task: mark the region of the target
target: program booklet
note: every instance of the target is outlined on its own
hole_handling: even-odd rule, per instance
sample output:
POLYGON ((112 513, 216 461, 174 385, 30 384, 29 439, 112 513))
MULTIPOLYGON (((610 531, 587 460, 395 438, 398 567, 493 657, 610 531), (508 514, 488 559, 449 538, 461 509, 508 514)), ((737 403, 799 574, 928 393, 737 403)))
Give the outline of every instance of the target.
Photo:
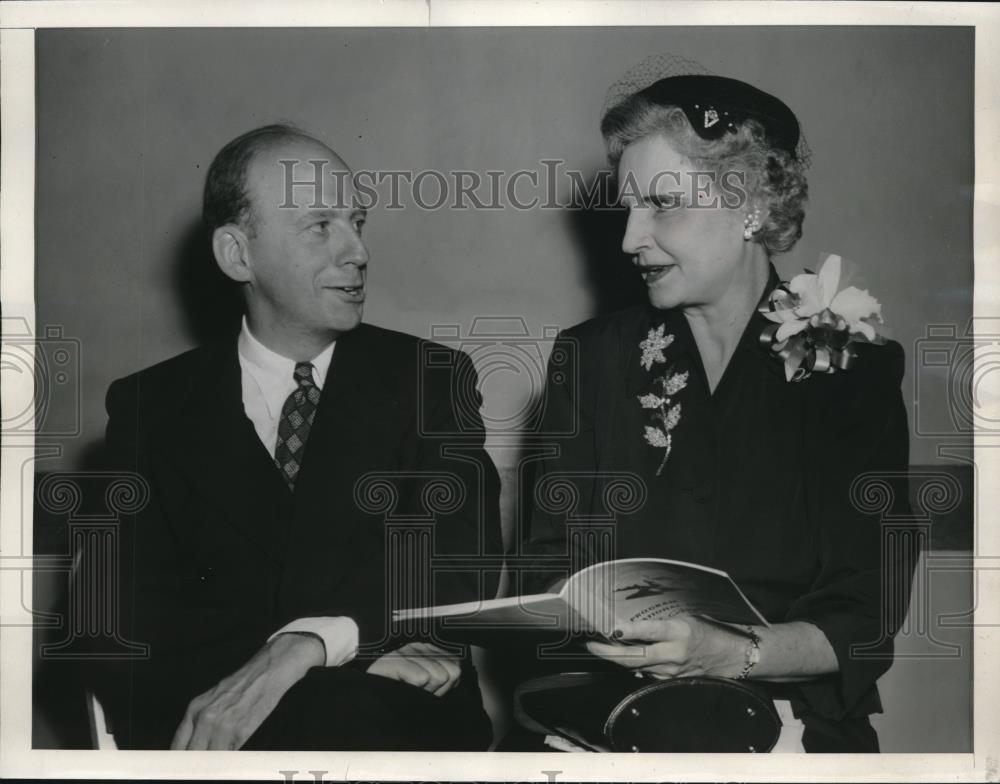
POLYGON ((518 596, 482 601, 394 611, 393 617, 396 622, 433 623, 438 635, 456 640, 488 645, 506 635, 525 633, 564 637, 612 638, 614 631, 625 621, 663 620, 682 615, 694 615, 725 623, 748 625, 769 625, 726 572, 700 565, 675 560, 634 558, 602 562, 578 571, 568 578, 559 592, 518 596))

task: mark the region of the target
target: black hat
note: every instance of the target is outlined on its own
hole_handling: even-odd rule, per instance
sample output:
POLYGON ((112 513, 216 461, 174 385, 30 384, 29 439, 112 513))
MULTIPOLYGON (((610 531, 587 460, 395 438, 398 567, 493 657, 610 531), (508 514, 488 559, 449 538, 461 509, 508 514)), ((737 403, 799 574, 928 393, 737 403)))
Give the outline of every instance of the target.
POLYGON ((773 147, 787 151, 794 159, 800 135, 799 124, 793 112, 779 99, 744 82, 730 78, 707 75, 683 75, 660 79, 637 94, 656 104, 677 106, 684 111, 696 133, 706 140, 720 139, 726 132, 735 132, 739 124, 748 119, 754 119, 763 126, 767 140, 773 147))

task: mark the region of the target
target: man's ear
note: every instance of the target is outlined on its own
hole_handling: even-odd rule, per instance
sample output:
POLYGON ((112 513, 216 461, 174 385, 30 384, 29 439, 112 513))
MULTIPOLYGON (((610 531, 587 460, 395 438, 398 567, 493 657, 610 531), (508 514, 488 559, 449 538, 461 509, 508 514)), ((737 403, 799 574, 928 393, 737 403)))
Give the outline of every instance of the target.
POLYGON ((249 282, 252 278, 252 273, 249 267, 247 258, 248 248, 247 238, 244 230, 234 224, 228 224, 217 228, 213 231, 212 242, 213 253, 219 267, 224 274, 231 279, 238 282, 249 282))

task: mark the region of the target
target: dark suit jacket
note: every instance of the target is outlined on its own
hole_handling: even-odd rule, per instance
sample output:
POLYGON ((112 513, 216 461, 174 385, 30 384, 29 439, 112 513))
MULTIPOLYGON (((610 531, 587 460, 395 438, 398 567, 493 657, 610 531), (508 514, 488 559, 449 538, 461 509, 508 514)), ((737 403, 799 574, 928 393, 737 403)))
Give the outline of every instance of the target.
POLYGON ((470 568, 438 572, 430 584, 402 568, 402 541, 409 541, 426 572, 429 558, 466 560, 501 552, 497 473, 485 450, 475 371, 467 355, 365 324, 338 339, 293 496, 243 410, 236 337, 186 353, 114 383, 108 391, 107 447, 111 468, 138 472, 150 484, 151 503, 135 517, 123 520, 120 627, 128 639, 152 646, 148 661, 108 663, 95 667, 97 684, 121 742, 147 744, 171 736, 189 700, 241 666, 286 622, 304 616, 347 615, 358 621, 362 648, 373 655, 400 642, 387 636, 389 611, 396 607, 492 598, 497 588, 496 573, 470 568), (386 515, 392 524, 431 526, 433 545, 415 536, 387 537, 386 515), (416 589, 393 585, 388 573, 405 574, 416 589))
POLYGON ((790 384, 785 380, 782 362, 757 340, 768 321, 755 312, 718 387, 710 394, 696 346, 682 312, 639 307, 586 322, 563 333, 552 355, 570 359, 550 369, 547 402, 547 433, 574 433, 554 442, 561 454, 540 464, 534 497, 545 501, 547 476, 566 474, 577 487, 579 502, 568 512, 561 498, 549 508, 537 501, 531 521, 530 546, 538 553, 567 553, 566 520, 611 516, 615 519, 610 551, 577 554, 577 564, 613 558, 658 557, 696 562, 727 571, 770 622, 809 621, 828 636, 841 666, 838 674, 797 686, 778 688, 816 728, 860 718, 881 709, 874 682, 892 664, 892 637, 907 607, 914 554, 900 539, 887 540, 875 503, 882 490, 861 500, 851 483, 866 472, 881 472, 896 495, 896 514, 905 514, 908 429, 900 388, 904 364, 900 345, 860 345, 855 368, 790 384), (673 399, 681 404, 681 420, 672 434, 672 451, 661 475, 655 475, 664 451, 644 443, 644 428, 652 422, 637 397, 652 390, 652 379, 669 367, 689 373, 688 386, 673 399), (661 322, 676 339, 664 352, 667 362, 646 370, 640 364, 639 343, 661 322), (608 484, 630 474, 639 490, 615 492, 608 484))

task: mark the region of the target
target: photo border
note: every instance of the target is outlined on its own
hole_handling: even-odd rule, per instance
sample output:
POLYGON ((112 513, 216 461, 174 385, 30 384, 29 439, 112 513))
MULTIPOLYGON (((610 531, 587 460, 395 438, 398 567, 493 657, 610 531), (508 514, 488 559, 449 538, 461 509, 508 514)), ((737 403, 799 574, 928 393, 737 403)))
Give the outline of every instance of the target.
MULTIPOLYGON (((975 182, 974 225, 975 280, 974 323, 1000 316, 1000 160, 1000 8, 988 4, 815 2, 540 2, 459 0, 327 3, 304 0, 279 4, 260 2, 80 2, 11 2, 0 4, 0 89, 3 143, 0 165, 0 234, 3 238, 0 277, 4 317, 22 317, 34 331, 35 29, 53 27, 228 27, 482 26, 785 25, 930 25, 975 27, 975 182)), ((588 781, 611 780, 737 780, 1000 781, 1000 737, 998 677, 1000 638, 995 628, 977 626, 974 650, 974 751, 969 754, 797 755, 717 755, 707 766, 702 756, 491 753, 382 753, 77 751, 31 750, 31 627, 9 624, 25 611, 19 602, 24 585, 30 586, 31 521, 21 519, 22 510, 31 510, 31 472, 22 468, 35 457, 31 438, 4 439, 0 471, 0 620, 0 776, 210 778, 286 779, 280 771, 298 771, 295 781, 313 781, 310 771, 328 771, 323 779, 588 781)), ((979 598, 976 617, 994 614, 1000 592, 1000 530, 991 510, 1000 509, 1000 457, 984 439, 976 439, 975 460, 979 473, 975 550, 979 598)), ((2 380, 2 400, 21 399, 32 379, 7 373, 2 380)), ((1000 413, 1000 393, 993 373, 993 387, 978 390, 988 410, 1000 413)))

